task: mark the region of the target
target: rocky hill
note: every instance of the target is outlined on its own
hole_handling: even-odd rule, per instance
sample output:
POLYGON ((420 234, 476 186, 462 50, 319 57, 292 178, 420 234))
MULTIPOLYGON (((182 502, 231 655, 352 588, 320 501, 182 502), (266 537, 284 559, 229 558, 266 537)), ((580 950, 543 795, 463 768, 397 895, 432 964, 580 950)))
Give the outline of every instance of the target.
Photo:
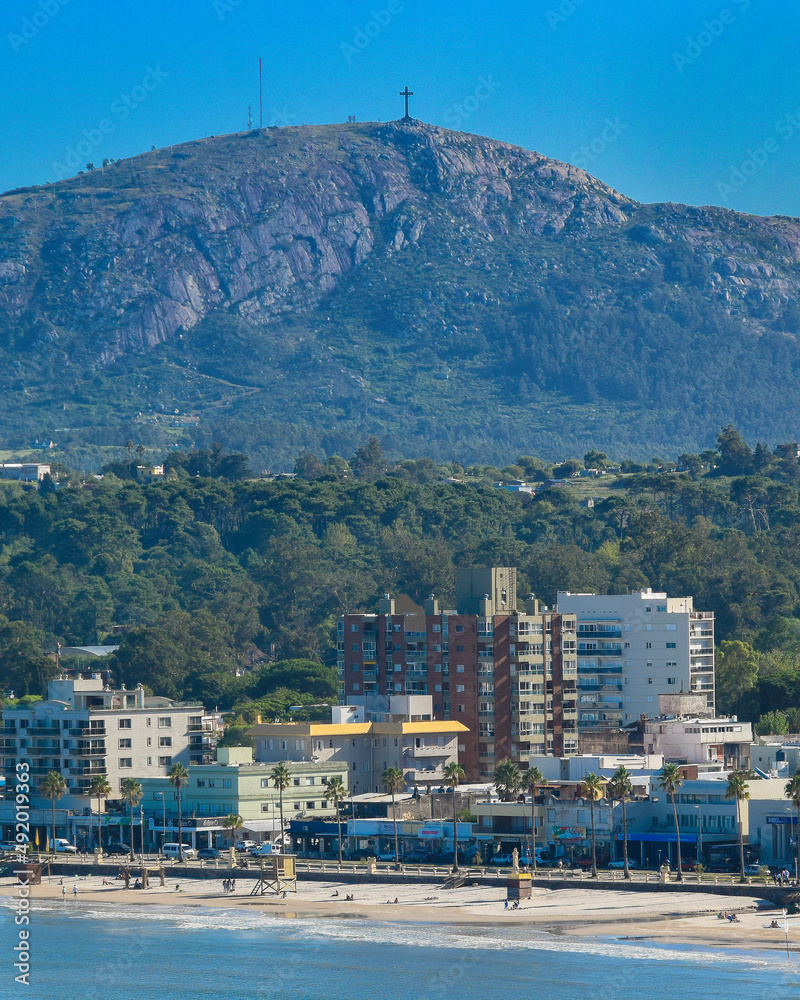
POLYGON ((714 208, 637 204, 578 169, 504 143, 412 122, 255 130, 146 153, 53 185, 5 193, 0 200, 0 447, 45 434, 72 448, 217 440, 274 466, 287 465, 300 448, 347 454, 372 432, 392 451, 489 462, 530 451, 553 457, 595 446, 636 457, 708 446, 721 423, 735 422, 746 435, 774 440, 797 437, 800 222, 784 218, 756 218, 714 208))

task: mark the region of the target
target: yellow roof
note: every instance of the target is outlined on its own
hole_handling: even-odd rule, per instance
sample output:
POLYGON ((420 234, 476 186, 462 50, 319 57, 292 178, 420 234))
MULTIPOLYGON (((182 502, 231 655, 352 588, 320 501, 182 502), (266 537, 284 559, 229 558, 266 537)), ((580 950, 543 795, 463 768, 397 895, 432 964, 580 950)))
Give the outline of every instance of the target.
POLYGON ((469 732, 468 727, 459 722, 452 720, 432 720, 434 721, 412 722, 406 722, 402 723, 402 733, 422 733, 426 732, 441 733, 469 732))
POLYGON ((433 720, 420 722, 354 723, 330 724, 305 722, 283 723, 265 723, 255 724, 247 730, 247 735, 265 737, 274 736, 306 737, 351 736, 367 735, 373 732, 410 734, 419 733, 433 733, 438 734, 468 732, 468 727, 456 721, 433 720))

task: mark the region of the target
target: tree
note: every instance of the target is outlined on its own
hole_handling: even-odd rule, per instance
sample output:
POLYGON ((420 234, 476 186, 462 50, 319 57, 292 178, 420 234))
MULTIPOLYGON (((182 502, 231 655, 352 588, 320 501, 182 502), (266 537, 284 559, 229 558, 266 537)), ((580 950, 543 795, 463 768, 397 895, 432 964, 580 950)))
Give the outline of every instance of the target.
POLYGON ((444 782, 452 789, 453 799, 453 823, 454 851, 453 872, 458 871, 458 845, 457 822, 456 797, 456 790, 459 784, 466 776, 464 769, 454 761, 452 761, 445 766, 444 773, 444 782))
POLYGON ((347 793, 341 776, 336 775, 325 780, 327 798, 333 802, 336 810, 336 818, 338 834, 338 846, 339 864, 342 865, 342 841, 341 830, 340 807, 341 802, 346 798, 347 793))
MULTIPOLYGON (((130 838, 131 860, 134 861, 134 830, 133 811, 135 807, 141 801, 143 794, 143 789, 141 783, 136 779, 131 777, 127 777, 121 780, 120 787, 122 797, 129 806, 131 827, 130 834, 130 838)), ((142 828, 140 835, 143 843, 144 831, 142 828)))
POLYGON ((683 881, 683 876, 680 839, 680 831, 675 799, 675 795, 683 783, 683 778, 677 764, 665 764, 659 773, 659 787, 669 796, 672 806, 676 837, 677 857, 677 881, 683 881))
POLYGON ((231 838, 231 844, 235 849, 237 833, 242 829, 244 822, 240 814, 232 813, 223 818, 222 827, 227 831, 231 838))
POLYGON ((63 796, 67 791, 67 784, 65 779, 58 771, 52 770, 46 775, 41 784, 40 789, 40 793, 51 801, 51 817, 52 821, 51 828, 51 850, 55 850, 56 831, 55 812, 55 802, 63 796))
POLYGON ((529 767, 521 775, 522 786, 530 794, 531 800, 531 860, 534 873, 537 871, 536 851, 535 797, 537 788, 548 783, 539 767, 529 767))
POLYGON ((377 437, 371 436, 366 443, 357 449, 350 464, 354 474, 359 478, 369 480, 379 477, 385 470, 385 463, 381 446, 377 437))
POLYGON ((786 783, 784 793, 795 808, 798 822, 796 838, 796 874, 800 869, 800 768, 795 775, 786 783))
POLYGON ((740 853, 740 869, 741 881, 745 880, 744 868, 745 864, 744 859, 742 804, 750 798, 747 780, 747 771, 737 770, 730 774, 726 786, 725 797, 729 799, 733 798, 736 802, 736 811, 737 825, 740 853))
POLYGON ((189 776, 187 769, 180 762, 174 762, 170 768, 168 774, 169 783, 176 789, 177 803, 178 837, 179 853, 179 861, 183 862, 182 825, 182 812, 181 808, 182 800, 182 794, 181 790, 183 786, 188 784, 189 776))
POLYGON ((729 713, 734 709, 739 698, 756 684, 759 667, 759 654, 748 643, 737 640, 733 641, 723 640, 718 646, 715 662, 715 688, 717 707, 723 712, 729 713))
POLYGON ((628 842, 626 800, 634 793, 630 774, 622 764, 613 774, 608 784, 608 791, 611 798, 618 799, 622 804, 623 850, 623 865, 624 875, 626 879, 631 877, 628 865, 628 842))
POLYGON ((405 783, 404 776, 402 770, 398 767, 394 766, 388 768, 383 772, 381 780, 387 791, 391 794, 392 800, 393 823, 394 829, 395 865, 395 870, 400 870, 400 861, 398 841, 398 836, 396 812, 396 794, 404 789, 405 783))
POLYGON ((291 786, 291 775, 288 766, 284 763, 279 763, 271 770, 271 777, 275 787, 279 793, 280 838, 280 849, 283 853, 284 845, 284 825, 283 792, 291 786))
POLYGON ((727 425, 717 434, 718 449, 720 460, 718 468, 723 475, 732 476, 745 475, 752 470, 753 454, 750 448, 735 428, 731 425, 727 425))
POLYGON ((324 474, 325 470, 322 463, 316 454, 303 450, 298 456, 295 462, 294 471, 297 476, 304 479, 312 480, 317 479, 324 474))
POLYGON ((602 778, 590 771, 585 777, 582 782, 582 797, 589 799, 590 807, 591 840, 592 874, 594 878, 598 877, 596 857, 595 805, 595 802, 603 797, 603 783, 602 778))
POLYGON ((112 792, 112 788, 106 775, 100 774, 92 777, 89 787, 88 792, 90 798, 97 798, 98 804, 98 846, 102 854, 102 839, 101 804, 103 799, 108 798, 112 792))
POLYGON ((515 801, 521 789, 522 779, 520 771, 516 763, 510 760, 505 760, 498 763, 495 768, 495 789, 503 802, 510 802, 515 801))

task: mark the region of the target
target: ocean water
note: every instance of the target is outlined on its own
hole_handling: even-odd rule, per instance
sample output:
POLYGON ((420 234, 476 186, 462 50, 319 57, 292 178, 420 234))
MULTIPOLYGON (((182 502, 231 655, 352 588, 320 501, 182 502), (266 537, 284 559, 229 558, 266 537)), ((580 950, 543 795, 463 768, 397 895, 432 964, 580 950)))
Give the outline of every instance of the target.
POLYGON ((0 998, 25 995, 58 1000, 132 1000, 139 997, 166 1000, 213 997, 283 1000, 445 1000, 504 1000, 505 996, 533 1000, 636 1000, 655 995, 660 1000, 796 1000, 800 995, 800 954, 787 963, 785 953, 715 952, 684 947, 664 948, 632 943, 548 935, 530 928, 455 927, 450 925, 374 923, 357 919, 281 918, 223 908, 154 906, 141 915, 114 904, 83 904, 68 900, 36 904, 32 921, 30 990, 13 982, 11 947, 18 937, 9 906, 0 906, 0 947, 5 953, 0 969, 0 998))

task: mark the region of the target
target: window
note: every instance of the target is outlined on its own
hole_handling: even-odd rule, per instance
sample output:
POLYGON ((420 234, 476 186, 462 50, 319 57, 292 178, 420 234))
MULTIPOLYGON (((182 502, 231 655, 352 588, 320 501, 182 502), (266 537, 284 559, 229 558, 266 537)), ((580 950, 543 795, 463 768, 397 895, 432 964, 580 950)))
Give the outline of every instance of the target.
POLYGON ((206 780, 204 779, 197 779, 196 784, 197 788, 205 788, 206 786, 206 780))
POLYGON ((456 647, 456 651, 459 652, 463 652, 463 645, 457 645, 456 647))
POLYGON ((646 648, 649 649, 653 648, 652 647, 652 643, 651 642, 647 642, 646 644, 646 648))
POLYGON ((152 766, 152 757, 148 756, 147 759, 147 767, 152 766))
POLYGON ((358 692, 360 688, 360 686, 358 682, 354 682, 353 684, 352 682, 352 688, 353 692, 358 692))
POLYGON ((363 769, 366 773, 370 771, 370 765, 368 761, 363 762, 363 769))
POLYGON ((159 766, 166 767, 171 766, 173 760, 172 756, 159 756, 158 760, 159 766))
POLYGON ((269 779, 266 778, 262 778, 260 783, 262 788, 268 788, 269 786, 269 779))
POLYGON ((327 800, 322 800, 320 804, 320 809, 324 810, 328 808, 328 804, 327 800))
POLYGON ((665 626, 665 630, 668 631, 677 631, 677 625, 675 624, 666 624, 665 626))
POLYGON ((654 684, 653 683, 653 678, 651 677, 647 679, 647 683, 650 685, 654 684))
POLYGON ((171 728, 171 717, 158 717, 158 728, 171 728))
POLYGON ((352 623, 351 622, 350 629, 351 633, 356 633, 360 630, 358 624, 352 623))
POLYGON ((432 631, 435 633, 440 633, 441 631, 441 625, 439 624, 434 624, 432 627, 432 631))
POLYGON ((358 643, 354 643, 352 644, 351 645, 351 652, 357 653, 360 651, 360 647, 358 643))
POLYGON ((295 777, 294 779, 293 777, 293 786, 300 786, 301 782, 299 777, 295 777))
POLYGON ((671 649, 672 649, 676 648, 677 644, 674 642, 667 642, 666 644, 666 648, 671 649))
POLYGON ((149 747, 152 745, 152 739, 151 737, 147 737, 146 745, 149 747))
POLYGON ((457 664, 456 668, 456 672, 459 673, 464 673, 465 669, 463 664, 457 664))
POLYGON ((657 612, 666 612, 667 610, 667 606, 665 605, 657 605, 656 608, 657 612))
POLYGON ((402 630, 402 625, 400 624, 394 624, 393 628, 395 632, 401 632, 402 630))
POLYGON ((667 684, 670 685, 675 685, 676 683, 676 678, 672 677, 668 677, 667 680, 667 684))
POLYGON ((435 684, 434 687, 434 691, 437 693, 441 693, 442 689, 442 685, 440 684, 435 684))
POLYGON ((265 813, 270 811, 270 803, 261 803, 261 809, 262 813, 265 813))
POLYGON ((119 749, 130 749, 132 746, 132 742, 131 738, 124 738, 118 740, 118 745, 119 749))
POLYGON ((652 631, 652 625, 650 624, 646 624, 645 627, 645 631, 652 631))
POLYGON ((119 758, 119 769, 128 768, 132 768, 132 758, 119 758))
POLYGON ((231 788, 231 779, 227 778, 229 779, 223 779, 222 786, 223 784, 223 788, 231 788))
POLYGON ((168 736, 166 737, 159 737, 159 747, 172 747, 172 737, 168 736))
POLYGON ((146 724, 149 728, 151 725, 151 721, 152 721, 150 717, 147 717, 146 722, 146 724))
POLYGON ((649 613, 652 611, 652 607, 650 606, 646 606, 645 608, 645 612, 648 613, 649 613))
POLYGON ((312 786, 315 784, 315 780, 313 776, 311 776, 306 778, 306 785, 312 786))
POLYGON ((465 705, 463 704, 458 704, 457 709, 458 713, 464 713, 465 711, 465 705))
POLYGON ((647 660, 646 662, 646 666, 648 667, 652 667, 653 665, 653 661, 651 660, 647 660))
POLYGON ((309 810, 314 810, 315 808, 315 802, 313 801, 307 801, 306 804, 306 808, 309 810))
POLYGON ((121 718, 118 721, 118 729, 131 729, 132 725, 132 720, 129 718, 125 719, 121 718))
POLYGON ((677 667, 677 661, 667 661, 666 665, 668 668, 673 667, 677 667))

